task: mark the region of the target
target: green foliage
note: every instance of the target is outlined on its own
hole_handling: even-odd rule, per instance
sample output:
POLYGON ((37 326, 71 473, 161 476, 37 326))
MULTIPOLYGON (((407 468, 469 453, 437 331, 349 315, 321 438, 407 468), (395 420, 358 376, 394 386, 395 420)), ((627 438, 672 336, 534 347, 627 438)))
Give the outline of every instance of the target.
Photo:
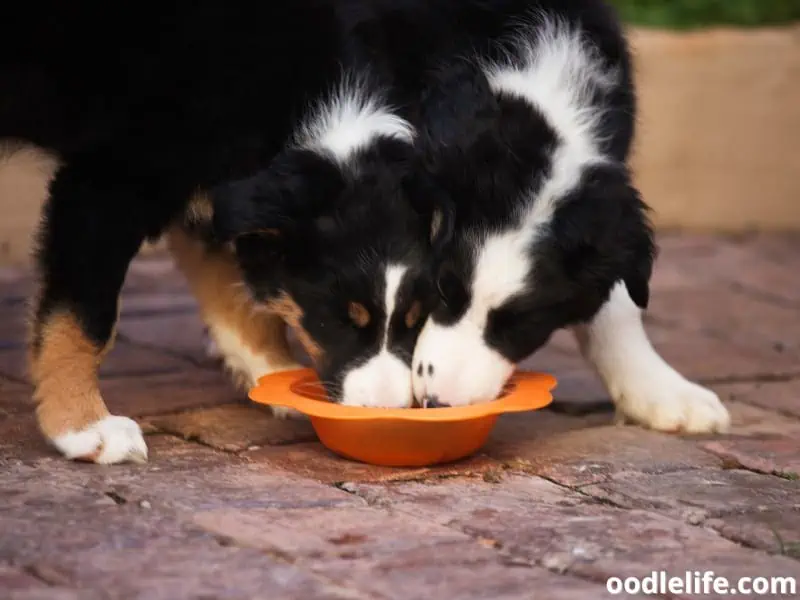
POLYGON ((638 25, 674 29, 691 29, 719 25, 750 27, 785 24, 800 21, 800 0, 609 0, 618 10, 623 20, 629 23, 638 25))

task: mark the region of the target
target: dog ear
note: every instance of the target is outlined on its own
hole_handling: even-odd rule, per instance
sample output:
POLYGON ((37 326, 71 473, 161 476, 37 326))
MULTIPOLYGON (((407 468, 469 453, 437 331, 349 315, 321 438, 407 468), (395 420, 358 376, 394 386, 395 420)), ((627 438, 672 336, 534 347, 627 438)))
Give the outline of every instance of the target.
POLYGON ((246 237, 245 244, 253 244, 257 239, 262 247, 270 247, 273 253, 277 253, 311 222, 333 195, 340 193, 344 183, 341 173, 335 164, 310 151, 293 149, 279 154, 267 168, 243 179, 227 182, 212 189, 210 195, 213 206, 213 228, 216 239, 224 243, 233 242, 237 244, 246 237))
POLYGON ((581 186, 557 211, 552 226, 554 238, 557 242, 563 265, 569 277, 581 285, 589 285, 598 278, 623 281, 633 302, 643 310, 647 307, 649 300, 649 283, 656 253, 652 227, 649 220, 647 207, 623 170, 600 168, 585 175, 581 186))

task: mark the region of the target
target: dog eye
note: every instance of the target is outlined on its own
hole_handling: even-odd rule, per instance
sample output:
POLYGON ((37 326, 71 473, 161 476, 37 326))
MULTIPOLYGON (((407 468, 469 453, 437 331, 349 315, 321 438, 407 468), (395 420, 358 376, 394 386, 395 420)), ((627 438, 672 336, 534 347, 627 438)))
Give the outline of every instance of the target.
POLYGON ((420 318, 422 313, 422 307, 420 301, 414 301, 410 308, 406 314, 404 319, 406 327, 409 329, 413 328, 416 325, 420 318))
POLYGON ((365 328, 370 323, 371 317, 369 312, 363 304, 355 302, 350 302, 348 306, 348 317, 356 327, 365 328))

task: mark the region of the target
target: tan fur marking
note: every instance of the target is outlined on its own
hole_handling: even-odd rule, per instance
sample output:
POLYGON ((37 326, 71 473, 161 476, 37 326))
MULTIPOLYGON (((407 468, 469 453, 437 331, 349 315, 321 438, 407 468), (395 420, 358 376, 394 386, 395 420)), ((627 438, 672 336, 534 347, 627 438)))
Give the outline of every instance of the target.
POLYGON ((318 362, 323 356, 323 350, 313 339, 307 331, 302 325, 303 311, 289 295, 284 292, 279 298, 267 304, 267 309, 272 312, 280 316, 293 330, 304 349, 314 362, 318 362))
MULTIPOLYGON (((202 242, 186 234, 181 228, 176 226, 167 233, 168 245, 180 269, 187 278, 190 286, 200 305, 202 315, 213 335, 215 327, 222 327, 235 333, 242 345, 255 355, 262 356, 274 368, 287 368, 295 365, 287 340, 283 315, 275 314, 256 304, 245 288, 240 271, 233 256, 229 252, 208 253, 202 242)), ((248 387, 256 382, 247 381, 246 373, 234 372, 238 385, 248 387)))
POLYGON ((364 305, 356 302, 350 302, 348 306, 348 315, 349 317, 357 327, 362 328, 366 327, 370 323, 371 315, 364 305))
POLYGON ((40 326, 40 350, 30 360, 32 378, 35 385, 34 399, 37 404, 37 414, 39 425, 44 435, 51 439, 72 431, 78 431, 110 415, 99 391, 97 370, 106 348, 99 348, 86 337, 74 316, 68 313, 56 313, 40 326))
POLYGON ((419 301, 415 301, 412 305, 408 311, 405 316, 405 324, 408 328, 412 328, 416 324, 420 317, 422 309, 421 305, 419 301))
POLYGON ((187 208, 185 217, 188 223, 201 224, 210 222, 213 218, 213 206, 208 196, 204 193, 198 193, 194 195, 187 208))

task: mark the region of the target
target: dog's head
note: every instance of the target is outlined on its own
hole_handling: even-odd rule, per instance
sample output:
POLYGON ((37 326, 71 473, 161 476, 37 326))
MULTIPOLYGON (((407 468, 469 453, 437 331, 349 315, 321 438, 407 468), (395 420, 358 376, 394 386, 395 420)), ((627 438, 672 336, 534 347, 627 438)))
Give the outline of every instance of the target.
POLYGON ((441 300, 425 324, 415 351, 412 374, 415 397, 439 404, 456 405, 490 401, 499 395, 517 363, 534 353, 559 328, 589 320, 601 308, 615 282, 623 281, 635 303, 645 307, 654 249, 644 204, 631 184, 624 165, 603 159, 597 139, 581 139, 592 130, 561 131, 556 123, 569 124, 569 107, 554 106, 559 115, 549 115, 547 106, 534 107, 527 98, 494 85, 479 68, 462 65, 448 73, 445 97, 433 95, 429 104, 428 167, 438 186, 446 190, 456 207, 452 238, 443 251, 435 279, 441 300), (460 106, 446 99, 457 94, 460 106))
POLYGON ((266 309, 281 314, 314 362, 330 398, 343 404, 409 407, 412 402, 410 367, 415 341, 437 297, 430 273, 426 273, 434 247, 446 239, 450 215, 415 200, 431 196, 420 188, 424 182, 412 168, 413 150, 410 138, 392 122, 363 112, 373 108, 362 104, 343 108, 339 117, 349 122, 337 125, 330 119, 327 134, 316 133, 313 143, 295 144, 277 157, 263 173, 214 189, 214 228, 224 240, 232 240, 244 280, 254 299, 266 309))

